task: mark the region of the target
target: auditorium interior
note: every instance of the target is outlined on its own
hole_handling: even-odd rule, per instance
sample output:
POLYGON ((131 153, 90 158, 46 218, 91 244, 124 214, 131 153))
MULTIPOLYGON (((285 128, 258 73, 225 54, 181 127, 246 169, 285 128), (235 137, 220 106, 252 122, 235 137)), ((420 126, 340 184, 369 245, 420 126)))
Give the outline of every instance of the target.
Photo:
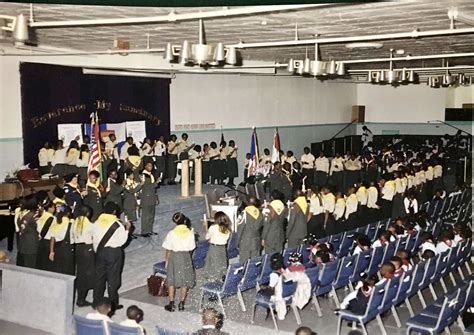
POLYGON ((203 6, 172 7, 115 5, 86 4, 0 2, 0 335, 85 334, 153 334, 409 334, 474 333, 474 293, 472 269, 472 138, 474 107, 474 2, 465 0, 433 1, 403 0, 384 2, 349 2, 261 5, 203 6), (75 231, 84 205, 93 188, 104 212, 89 212, 91 237, 89 270, 93 283, 86 290, 86 300, 79 301, 79 280, 85 270, 79 251, 84 242, 75 231), (120 251, 121 265, 118 274, 118 298, 114 300, 109 276, 105 297, 97 293, 99 266, 104 249, 120 251), (96 240, 104 216, 112 214, 128 241, 111 248, 115 230, 107 230, 96 240), (194 233, 193 249, 169 249, 170 239, 184 226, 194 233), (188 277, 195 281, 182 303, 167 296, 188 277), (66 240, 70 242, 72 272, 58 270, 69 261, 56 257, 66 240), (119 326, 122 320, 130 321, 130 305, 142 312, 140 327, 119 326), (90 319, 108 300, 110 322, 90 319), (211 236, 212 230, 222 238, 220 213, 228 226, 228 238, 224 244, 211 236), (272 228, 282 234, 273 250, 265 237, 272 228), (49 203, 53 203, 54 224, 40 223, 49 203), (36 265, 42 255, 49 269, 27 265, 33 252, 36 265), (224 262, 223 275, 216 281, 209 280, 209 271, 215 271, 224 262), (67 212, 69 225, 61 242, 58 237, 67 212), (30 252, 26 235, 31 234, 38 251, 30 252), (37 200, 37 210, 24 210, 32 198, 37 200), (97 187, 91 184, 91 172, 98 174, 97 187), (62 193, 66 200, 60 206, 56 202, 62 193), (205 317, 215 313, 215 324, 205 317))

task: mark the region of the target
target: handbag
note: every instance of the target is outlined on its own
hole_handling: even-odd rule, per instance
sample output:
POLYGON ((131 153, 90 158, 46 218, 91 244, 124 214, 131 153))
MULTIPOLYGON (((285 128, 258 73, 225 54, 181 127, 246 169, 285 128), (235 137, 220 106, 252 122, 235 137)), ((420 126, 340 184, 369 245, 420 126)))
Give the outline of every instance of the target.
POLYGON ((168 295, 168 288, 165 281, 165 278, 156 275, 152 275, 147 278, 147 280, 148 292, 153 296, 163 297, 167 297, 168 295))

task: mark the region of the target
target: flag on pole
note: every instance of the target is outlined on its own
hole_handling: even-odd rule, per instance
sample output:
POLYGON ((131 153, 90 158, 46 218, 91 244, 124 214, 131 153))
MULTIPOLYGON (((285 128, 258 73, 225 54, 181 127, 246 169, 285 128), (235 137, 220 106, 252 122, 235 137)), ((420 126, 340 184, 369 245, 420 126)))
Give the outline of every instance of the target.
POLYGON ((271 156, 272 163, 279 162, 280 160, 280 151, 281 149, 280 144, 280 140, 278 130, 278 128, 275 128, 274 138, 273 142, 272 157, 271 156))
POLYGON ((258 146, 258 142, 257 135, 255 127, 253 129, 251 140, 250 155, 250 159, 248 169, 248 177, 256 175, 256 173, 258 165, 259 157, 258 146))
POLYGON ((88 166, 88 173, 94 170, 101 173, 101 163, 100 140, 100 129, 98 121, 97 112, 91 114, 91 145, 90 156, 88 166))
POLYGON ((222 125, 221 128, 221 141, 220 139, 221 143, 224 142, 225 142, 225 140, 224 135, 222 129, 222 125))

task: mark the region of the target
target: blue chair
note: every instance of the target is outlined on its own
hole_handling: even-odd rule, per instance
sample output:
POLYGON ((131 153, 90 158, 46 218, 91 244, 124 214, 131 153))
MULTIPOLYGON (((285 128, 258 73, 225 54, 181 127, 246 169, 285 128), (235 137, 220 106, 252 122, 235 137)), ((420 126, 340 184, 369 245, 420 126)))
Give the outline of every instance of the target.
POLYGON ((275 253, 271 254, 267 254, 263 255, 262 262, 262 270, 257 280, 257 291, 263 286, 269 283, 269 279, 271 272, 272 274, 271 263, 271 258, 274 254, 275 253))
POLYGON ((472 239, 468 239, 463 243, 461 244, 461 248, 459 252, 458 261, 458 270, 461 277, 464 281, 464 275, 462 272, 462 268, 461 270, 462 265, 465 265, 467 271, 468 271, 469 275, 473 275, 469 265, 469 261, 471 257, 471 251, 472 239))
POLYGON ((350 283, 355 283, 361 280, 361 274, 365 272, 368 268, 370 263, 372 250, 370 249, 365 251, 364 251, 357 255, 357 258, 353 274, 350 278, 350 283))
POLYGON ((337 254, 340 257, 347 256, 352 249, 354 244, 355 233, 357 233, 353 230, 347 232, 345 232, 337 254))
MULTIPOLYGON (((455 279, 453 273, 457 268, 458 270, 458 261, 462 245, 461 244, 457 244, 457 245, 450 250, 450 252, 446 272, 449 273, 453 286, 456 286, 457 284, 455 279)), ((443 286, 443 290, 445 287, 444 281, 442 281, 442 282, 443 286)), ((444 290, 445 294, 448 291, 444 290)))
POLYGON ((109 326, 110 335, 141 335, 142 333, 140 328, 136 327, 131 327, 123 326, 119 324, 115 323, 110 323, 109 326))
POLYGON ((321 264, 321 269, 320 269, 318 281, 316 286, 312 293, 312 301, 316 308, 318 316, 322 318, 322 314, 318 299, 317 297, 331 292, 333 288, 332 284, 336 278, 338 266, 338 261, 337 260, 327 263, 321 264))
POLYGON ((385 252, 385 246, 380 246, 382 247, 371 248, 372 251, 370 259, 370 263, 368 267, 367 274, 372 275, 377 274, 378 271, 383 259, 385 252))
POLYGON ((75 334, 78 335, 105 335, 106 330, 105 329, 104 322, 101 320, 95 320, 87 319, 87 318, 76 315, 74 315, 75 330, 75 334))
MULTIPOLYGON (((386 287, 386 291, 382 302, 379 308, 380 315, 390 310, 391 310, 395 320, 398 328, 402 326, 397 312, 394 305, 396 300, 399 288, 401 276, 396 276, 389 280, 386 287)), ((379 327, 383 327, 383 323, 379 327)))
POLYGON ((166 329, 159 326, 156 326, 156 335, 186 335, 189 333, 185 332, 182 332, 171 330, 166 329))
POLYGON ((424 262, 420 262, 414 267, 413 274, 413 279, 411 285, 405 295, 405 300, 408 306, 410 303, 409 298, 410 298, 416 294, 418 294, 418 296, 423 307, 424 308, 426 307, 426 303, 422 294, 420 290, 420 284, 423 280, 425 273, 426 263, 424 262))
POLYGON ((351 288, 350 283, 350 279, 354 272, 355 266, 357 259, 357 254, 352 256, 347 256, 341 259, 340 260, 339 269, 337 273, 336 277, 332 285, 332 289, 333 297, 335 301, 337 307, 339 307, 339 300, 337 294, 337 290, 341 288, 349 286, 351 288))
MULTIPOLYGON (((275 316, 274 309, 276 308, 275 304, 271 300, 271 296, 266 295, 259 293, 257 293, 253 310, 251 317, 251 322, 253 325, 257 306, 259 306, 270 310, 270 312, 276 331, 278 331, 278 325, 275 316)), ((282 287, 282 298, 284 299, 287 306, 291 306, 298 324, 300 326, 301 322, 300 316, 296 306, 292 304, 292 299, 298 284, 291 282, 283 282, 282 287)))
POLYGON ((382 259, 380 263, 379 262, 379 266, 384 263, 389 261, 391 257, 393 257, 395 253, 397 248, 398 240, 391 242, 387 245, 386 245, 382 259))
POLYGON ((407 330, 407 335, 411 334, 411 331, 415 331, 420 333, 437 334, 441 333, 445 328, 449 327, 449 324, 453 321, 452 317, 454 313, 455 304, 451 304, 451 301, 445 296, 440 312, 436 317, 419 314, 411 318, 406 322, 407 330))
POLYGON ((410 302, 407 298, 407 293, 413 281, 413 275, 416 268, 416 266, 411 269, 407 271, 406 271, 401 275, 398 287, 398 291, 396 296, 394 300, 394 304, 395 308, 399 305, 403 303, 405 301, 411 317, 414 316, 413 308, 412 307, 410 302))
POLYGON ((302 263, 306 265, 307 264, 310 262, 311 249, 309 245, 304 244, 304 245, 301 246, 301 248, 300 252, 302 256, 302 263))
POLYGON ((259 256, 249 260, 246 263, 244 272, 243 277, 237 288, 238 289, 237 293, 239 301, 241 305, 242 311, 246 312, 246 308, 242 293, 243 292, 256 287, 258 278, 262 270, 263 265, 262 261, 263 257, 259 256))
POLYGON ((331 235, 329 239, 329 243, 331 243, 333 247, 333 252, 337 252, 342 242, 344 237, 344 233, 336 233, 338 234, 331 235))
MULTIPOLYGON (((198 269, 204 267, 205 263, 206 256, 209 248, 209 242, 205 241, 198 241, 196 244, 196 248, 193 252, 192 258, 193 260, 193 265, 195 269, 198 269)), ((162 276, 166 277, 167 272, 165 266, 165 261, 163 261, 153 265, 153 272, 162 276)))
POLYGON ((359 323, 363 330, 365 335, 369 334, 368 333, 365 324, 375 318, 376 318, 383 333, 385 331, 379 312, 379 307, 382 303, 385 293, 385 288, 388 283, 375 287, 369 299, 365 313, 361 315, 353 313, 347 310, 340 310, 339 315, 337 329, 337 335, 340 335, 341 333, 342 320, 345 320, 359 323))
POLYGON ((365 233, 370 240, 371 241, 373 242, 376 238, 378 230, 378 226, 379 222, 374 223, 370 224, 369 224, 365 233))
POLYGON ((406 251, 410 253, 414 253, 418 248, 421 242, 421 240, 419 239, 421 232, 422 231, 417 231, 416 234, 409 236, 405 249, 406 251))
POLYGON ((232 234, 228 242, 227 247, 227 254, 229 259, 231 259, 236 257, 239 255, 239 251, 237 247, 237 234, 233 233, 235 234, 232 234))
POLYGON ((228 266, 228 268, 224 282, 211 282, 204 284, 201 288, 201 296, 199 304, 199 310, 201 310, 202 303, 205 296, 217 297, 218 301, 223 313, 224 317, 226 317, 225 310, 222 302, 222 298, 230 296, 237 294, 238 290, 238 285, 243 278, 244 270, 244 266, 239 263, 235 263, 228 266))
MULTIPOLYGON (((441 255, 436 255, 435 257, 428 259, 425 267, 425 271, 423 279, 420 283, 419 286, 420 293, 422 296, 422 290, 429 287, 429 288, 434 299, 435 301, 437 298, 436 294, 432 285, 432 282, 436 272, 437 266, 437 264, 439 260, 441 255)), ((422 306, 425 308, 426 306, 427 305, 422 306)))
POLYGON ((316 267, 308 268, 304 271, 310 280, 311 287, 311 291, 312 293, 315 289, 318 283, 320 267, 318 266, 314 266, 316 267))
MULTIPOLYGON (((440 281, 442 287, 445 294, 449 292, 448 291, 445 282, 443 278, 448 273, 449 269, 449 262, 451 258, 451 254, 454 252, 458 252, 456 251, 458 250, 453 248, 448 250, 441 254, 436 265, 436 269, 431 281, 432 283, 440 281)), ((433 297, 437 295, 436 294, 435 291, 433 297)), ((435 300, 437 299, 436 297, 435 300)))

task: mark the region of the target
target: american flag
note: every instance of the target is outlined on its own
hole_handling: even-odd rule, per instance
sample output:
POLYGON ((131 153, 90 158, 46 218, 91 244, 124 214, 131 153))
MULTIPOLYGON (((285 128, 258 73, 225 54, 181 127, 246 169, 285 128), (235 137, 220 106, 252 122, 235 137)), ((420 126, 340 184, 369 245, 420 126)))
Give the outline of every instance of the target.
POLYGON ((99 125, 98 121, 97 112, 91 114, 91 143, 92 143, 90 152, 90 156, 88 166, 88 173, 94 170, 101 172, 101 163, 100 140, 100 136, 99 125))
POLYGON ((253 130, 251 140, 250 155, 250 159, 248 167, 248 177, 256 175, 258 165, 259 157, 258 142, 256 130, 254 127, 253 130))

